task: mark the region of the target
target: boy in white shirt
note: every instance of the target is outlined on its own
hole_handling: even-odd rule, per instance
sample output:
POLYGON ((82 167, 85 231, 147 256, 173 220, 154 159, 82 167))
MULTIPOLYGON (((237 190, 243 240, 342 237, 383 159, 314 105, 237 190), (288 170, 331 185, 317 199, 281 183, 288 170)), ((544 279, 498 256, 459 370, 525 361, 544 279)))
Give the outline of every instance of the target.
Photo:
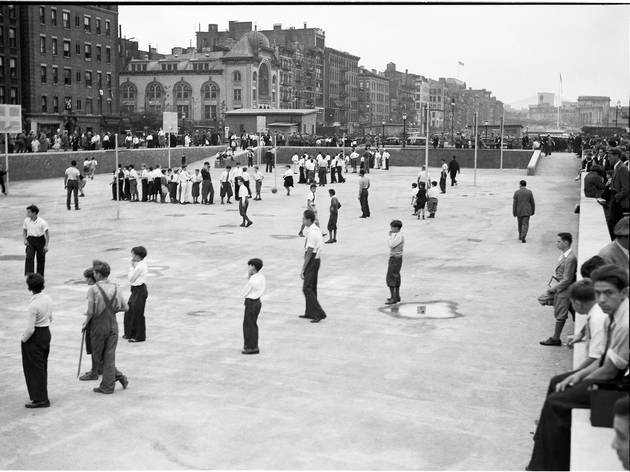
POLYGON ((261 200, 260 194, 262 187, 262 182, 264 178, 263 174, 260 171, 258 166, 254 166, 255 171, 254 175, 255 185, 255 190, 256 194, 253 200, 261 200))
POLYGON ((241 353, 248 355, 255 354, 259 354, 257 320, 261 310, 261 298, 264 293, 266 286, 266 281, 264 275, 260 272, 263 266, 263 261, 258 258, 253 258, 248 261, 248 275, 249 279, 242 292, 245 298, 245 306, 243 324, 244 347, 241 353))
POLYGON ((438 197, 440 193, 440 188, 439 190, 437 181, 431 181, 431 187, 428 189, 427 194, 428 199, 427 204, 427 208, 429 212, 428 218, 435 218, 435 214, 437 210, 438 202, 438 197))

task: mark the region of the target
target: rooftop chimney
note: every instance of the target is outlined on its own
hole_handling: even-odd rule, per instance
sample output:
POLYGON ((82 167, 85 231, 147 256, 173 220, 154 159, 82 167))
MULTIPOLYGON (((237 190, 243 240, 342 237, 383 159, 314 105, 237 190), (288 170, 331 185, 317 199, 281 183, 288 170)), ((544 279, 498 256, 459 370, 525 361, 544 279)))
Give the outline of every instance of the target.
POLYGON ((279 23, 277 23, 273 25, 273 29, 274 31, 278 31, 282 29, 282 25, 279 23))
POLYGON ((307 22, 304 22, 304 29, 307 29, 307 22))

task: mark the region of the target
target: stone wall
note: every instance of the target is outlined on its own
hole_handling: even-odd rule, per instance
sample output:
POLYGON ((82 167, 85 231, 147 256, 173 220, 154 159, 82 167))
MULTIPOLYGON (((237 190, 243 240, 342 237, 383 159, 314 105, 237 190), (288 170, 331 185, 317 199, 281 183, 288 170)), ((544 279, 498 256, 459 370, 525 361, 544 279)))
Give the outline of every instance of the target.
MULTIPOLYGON (((474 168, 474 149, 435 149, 429 148, 429 167, 440 167, 442 158, 448 163, 454 155, 462 168, 474 168)), ((390 166, 412 166, 417 167, 423 165, 425 161, 425 150, 421 148, 390 148, 390 166)), ((278 147, 277 162, 282 164, 289 163, 292 155, 296 152, 300 155, 306 153, 315 156, 318 151, 334 153, 341 151, 341 148, 311 147, 278 147)), ((503 168, 526 169, 531 158, 532 150, 504 150, 503 157, 503 168)), ((500 151, 495 149, 477 150, 477 168, 500 168, 500 151)), ((348 147, 345 152, 350 152, 348 147)))
MULTIPOLYGON (((114 171, 116 158, 114 150, 100 151, 54 152, 9 154, 9 172, 10 181, 63 177, 66 169, 72 160, 76 160, 78 168, 82 170, 83 162, 86 157, 95 156, 98 164, 96 173, 110 173, 114 171)), ((168 166, 168 148, 147 148, 133 149, 119 148, 119 163, 123 165, 133 164, 137 170, 143 163, 153 167, 158 164, 163 167, 168 166)), ((212 157, 218 152, 225 150, 225 146, 209 146, 205 147, 181 147, 171 148, 171 166, 180 167, 182 154, 186 156, 186 162, 190 163, 212 157)))

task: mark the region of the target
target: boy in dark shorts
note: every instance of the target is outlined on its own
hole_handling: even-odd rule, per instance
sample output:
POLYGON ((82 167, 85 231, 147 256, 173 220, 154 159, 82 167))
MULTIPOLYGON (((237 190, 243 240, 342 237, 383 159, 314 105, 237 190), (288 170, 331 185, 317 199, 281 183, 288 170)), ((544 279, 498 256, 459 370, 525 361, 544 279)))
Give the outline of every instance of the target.
POLYGON ((338 211, 341 206, 340 202, 335 195, 336 193, 334 189, 329 189, 328 191, 331 198, 330 207, 330 214, 328 223, 327 228, 329 232, 329 240, 324 243, 336 243, 338 211))
POLYGON ((390 290, 390 296, 385 303, 388 305, 394 304, 401 301, 399 291, 401 280, 400 272, 402 264, 402 259, 404 243, 404 237, 401 232, 402 224, 401 220, 393 220, 390 224, 390 228, 388 240, 388 245, 390 249, 390 254, 386 278, 387 285, 390 290))

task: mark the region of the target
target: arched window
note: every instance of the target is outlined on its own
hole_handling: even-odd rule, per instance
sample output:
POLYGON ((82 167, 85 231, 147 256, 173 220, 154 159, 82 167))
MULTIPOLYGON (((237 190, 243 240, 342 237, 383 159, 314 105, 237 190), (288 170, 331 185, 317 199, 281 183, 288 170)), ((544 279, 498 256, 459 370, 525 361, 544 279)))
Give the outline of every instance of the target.
POLYGON ((275 90, 276 80, 276 75, 273 75, 272 78, 272 84, 275 90))
POLYGON ((131 82, 126 82, 121 85, 120 89, 121 98, 125 100, 135 100, 137 96, 137 89, 135 85, 131 82))
POLYGON ((240 71, 234 71, 233 74, 233 81, 236 82, 240 82, 241 80, 241 75, 240 71))
POLYGON ((269 70, 267 65, 264 62, 259 69, 259 80, 258 93, 260 97, 269 97, 269 70))
POLYGON ((253 73, 253 82, 256 83, 257 81, 257 73, 255 70, 253 73))
POLYGON ((161 84, 157 82, 153 82, 147 85, 146 94, 147 99, 152 100, 157 100, 161 98, 163 93, 163 88, 161 84))
POLYGON ((219 89, 217 85, 211 82, 207 82, 202 85, 201 93, 203 100, 217 100, 219 96, 219 89))
POLYGON ((174 92, 175 99, 180 100, 185 100, 190 98, 192 94, 192 87, 188 83, 184 82, 178 82, 174 87, 174 92))

